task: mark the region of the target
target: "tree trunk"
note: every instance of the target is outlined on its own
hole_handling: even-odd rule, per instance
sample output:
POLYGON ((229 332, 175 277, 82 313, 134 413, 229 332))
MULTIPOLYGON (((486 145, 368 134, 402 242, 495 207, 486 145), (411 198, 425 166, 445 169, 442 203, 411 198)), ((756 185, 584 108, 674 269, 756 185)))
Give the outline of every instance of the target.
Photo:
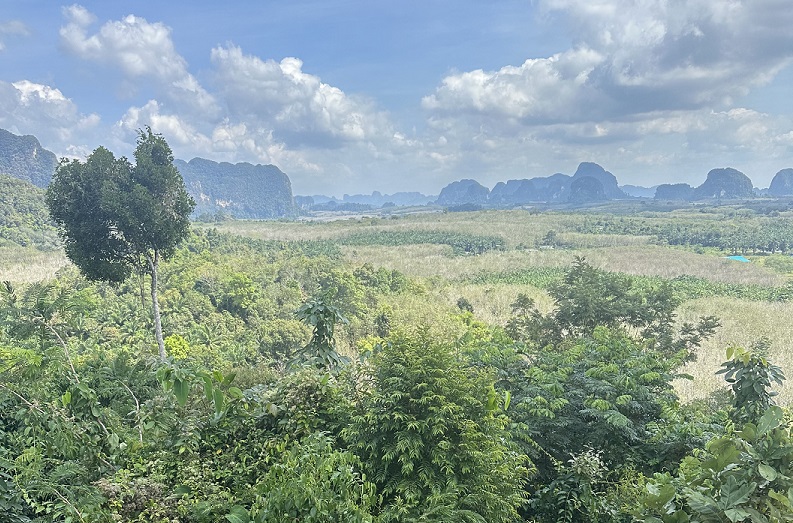
POLYGON ((161 318, 158 300, 158 276, 159 254, 159 250, 154 250, 153 259, 147 255, 147 259, 149 263, 151 282, 151 294, 153 318, 155 332, 155 336, 158 346, 160 359, 163 363, 166 359, 166 355, 162 331, 161 318))

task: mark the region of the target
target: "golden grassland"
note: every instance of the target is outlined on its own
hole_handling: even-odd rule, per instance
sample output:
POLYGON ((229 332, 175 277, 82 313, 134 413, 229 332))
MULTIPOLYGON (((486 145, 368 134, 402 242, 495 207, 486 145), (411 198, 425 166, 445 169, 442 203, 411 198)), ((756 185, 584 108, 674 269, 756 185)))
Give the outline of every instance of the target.
MULTIPOLYGON (((705 342, 698 352, 698 357, 696 361, 687 365, 682 371, 695 377, 693 381, 681 380, 675 384, 682 398, 689 399, 700 399, 706 397, 712 391, 725 386, 724 380, 715 374, 725 359, 725 350, 731 346, 751 347, 761 339, 766 337, 770 344, 768 356, 771 361, 782 368, 789 379, 793 379, 793 308, 792 302, 781 303, 753 302, 725 297, 712 297, 712 298, 692 300, 683 304, 679 310, 679 320, 693 322, 699 317, 712 315, 719 318, 722 325, 716 332, 715 336, 705 342)), ((778 401, 788 405, 793 404, 793 382, 786 382, 784 386, 780 387, 778 401)))
MULTIPOLYGON (((391 218, 350 218, 324 222, 314 221, 286 222, 258 221, 232 221, 199 226, 209 228, 215 228, 220 231, 259 239, 294 240, 323 240, 337 238, 358 231, 396 231, 405 230, 458 232, 479 235, 496 235, 503 236, 511 248, 521 244, 532 245, 550 230, 563 230, 571 227, 581 219, 573 215, 552 213, 532 214, 526 211, 480 211, 469 213, 431 213, 410 215, 391 218)), ((629 242, 636 241, 628 238, 629 242)))
POLYGON ((785 277, 766 268, 742 263, 711 255, 699 254, 681 249, 651 245, 605 247, 573 249, 537 249, 492 251, 476 256, 453 256, 451 248, 443 245, 408 245, 395 247, 373 246, 345 246, 342 250, 351 264, 358 265, 365 263, 397 270, 413 277, 440 277, 451 280, 457 280, 484 272, 504 273, 532 267, 568 267, 577 256, 583 256, 594 266, 613 272, 669 278, 688 275, 726 283, 769 285, 783 285, 785 277))
POLYGON ((13 283, 30 283, 38 281, 52 279, 58 271, 69 263, 63 251, 40 251, 33 248, 3 247, 0 251, 0 281, 9 281, 13 283))
MULTIPOLYGON (((583 234, 569 231, 581 219, 580 215, 557 213, 532 214, 525 211, 487 211, 474 213, 431 214, 390 219, 367 218, 318 223, 231 222, 220 226, 219 230, 257 238, 289 240, 335 239, 359 230, 444 230, 480 235, 499 235, 507 241, 507 250, 489 252, 476 256, 455 256, 448 245, 342 246, 345 258, 352 267, 366 263, 399 271, 425 282, 425 295, 389 297, 395 324, 413 325, 436 324, 452 333, 459 327, 443 319, 462 296, 471 304, 478 319, 494 325, 504 325, 511 312, 511 304, 520 292, 535 298, 540 311, 548 312, 553 306, 546 292, 528 285, 502 284, 475 284, 464 282, 465 278, 482 273, 506 273, 532 267, 568 267, 576 256, 582 256, 595 266, 610 271, 667 278, 689 275, 718 282, 775 286, 783 285, 789 276, 764 266, 763 258, 756 258, 760 263, 744 264, 725 259, 723 253, 711 252, 704 254, 685 249, 653 244, 651 238, 641 236, 583 234), (558 238, 568 249, 538 249, 533 246, 551 230, 559 231, 558 238)), ((694 321, 699 317, 711 315, 719 317, 722 323, 715 336, 704 343, 698 353, 697 361, 687 365, 683 371, 693 376, 693 380, 678 380, 676 386, 683 400, 704 399, 715 390, 727 387, 722 378, 715 374, 724 360, 726 347, 735 345, 749 347, 765 336, 770 342, 768 357, 793 378, 793 304, 751 301, 725 297, 713 297, 687 301, 679 310, 679 321, 694 321)), ((716 214, 678 210, 663 216, 664 221, 684 217, 715 221, 721 218, 716 214)), ((782 387, 778 398, 781 403, 793 404, 793 392, 782 387)))

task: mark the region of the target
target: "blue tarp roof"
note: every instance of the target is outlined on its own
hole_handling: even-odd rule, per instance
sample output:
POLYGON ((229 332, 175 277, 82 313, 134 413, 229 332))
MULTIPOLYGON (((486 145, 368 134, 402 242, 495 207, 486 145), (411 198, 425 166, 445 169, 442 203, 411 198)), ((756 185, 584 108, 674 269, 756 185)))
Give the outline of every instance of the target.
POLYGON ((736 255, 734 256, 728 256, 727 258, 731 260, 737 261, 745 263, 750 263, 750 260, 744 257, 745 256, 736 255))

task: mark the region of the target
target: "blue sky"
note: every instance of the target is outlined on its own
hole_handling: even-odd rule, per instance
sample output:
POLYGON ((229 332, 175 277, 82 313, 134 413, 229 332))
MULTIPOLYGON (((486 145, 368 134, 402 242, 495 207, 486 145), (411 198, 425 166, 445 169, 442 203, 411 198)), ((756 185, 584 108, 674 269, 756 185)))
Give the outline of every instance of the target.
POLYGON ((580 161, 598 161, 624 184, 652 185, 667 182, 701 183, 710 169, 729 166, 742 170, 763 188, 778 170, 793 166, 793 31, 793 9, 786 0, 584 0, 371 2, 362 0, 197 2, 161 1, 68 3, 0 0, 0 128, 37 136, 45 147, 61 156, 82 157, 101 144, 119 154, 130 155, 138 128, 149 125, 168 139, 177 157, 276 164, 291 177, 295 194, 343 194, 416 190, 435 195, 448 182, 471 177, 492 188, 496 181, 573 172, 580 161))

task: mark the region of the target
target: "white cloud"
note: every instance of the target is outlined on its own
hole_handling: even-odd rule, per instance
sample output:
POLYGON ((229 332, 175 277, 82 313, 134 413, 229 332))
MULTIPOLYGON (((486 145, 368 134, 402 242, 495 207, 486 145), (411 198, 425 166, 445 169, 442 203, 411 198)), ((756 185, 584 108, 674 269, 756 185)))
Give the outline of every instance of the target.
POLYGON ((171 36, 171 29, 162 23, 151 23, 140 17, 129 15, 120 20, 105 22, 95 34, 89 36, 87 32, 96 17, 82 6, 73 5, 62 9, 67 22, 60 30, 61 42, 67 51, 82 59, 96 62, 119 69, 128 79, 137 81, 141 78, 154 78, 171 102, 186 108, 214 114, 217 109, 213 98, 188 71, 188 63, 175 49, 171 36))
POLYGON ((165 136, 177 157, 188 159, 196 156, 209 157, 217 161, 228 161, 232 162, 249 161, 256 163, 274 164, 283 169, 296 169, 303 172, 314 173, 322 171, 319 166, 306 160, 303 154, 289 149, 282 143, 278 143, 273 137, 272 131, 248 126, 244 123, 231 123, 227 118, 214 126, 206 122, 199 122, 203 132, 176 114, 169 114, 161 103, 155 100, 151 100, 142 107, 130 107, 115 125, 114 132, 116 139, 121 142, 133 143, 139 130, 149 125, 154 132, 165 136))
POLYGON ((63 7, 62 10, 64 16, 67 20, 70 26, 74 25, 77 28, 86 27, 92 24, 96 21, 96 16, 85 8, 77 4, 63 7))
POLYGON ((139 130, 149 125, 154 132, 167 136, 172 147, 179 146, 188 146, 196 150, 205 150, 211 143, 209 139, 198 131, 191 125, 175 114, 162 114, 160 104, 155 100, 151 100, 142 107, 130 107, 116 125, 128 137, 136 134, 139 130))
POLYGON ((24 80, 13 83, 0 82, 0 127, 18 134, 35 134, 43 144, 50 144, 56 154, 67 154, 69 145, 81 140, 99 125, 100 119, 97 114, 81 114, 76 105, 59 90, 50 86, 24 80))
POLYGON ((599 53, 587 48, 580 48, 555 55, 546 59, 528 59, 520 66, 507 66, 493 73, 480 70, 447 76, 435 94, 425 97, 422 101, 423 108, 442 114, 476 114, 501 120, 541 122, 577 119, 591 113, 598 105, 589 103, 599 96, 589 85, 589 77, 592 71, 605 60, 599 53))
POLYGON ((226 120, 214 128, 212 134, 212 146, 215 151, 228 154, 231 158, 252 157, 258 162, 275 164, 285 169, 291 167, 308 172, 321 172, 319 165, 307 161, 301 153, 289 150, 283 143, 279 143, 274 140, 272 132, 262 129, 250 128, 244 123, 233 124, 226 120))
POLYGON ((576 47, 548 58, 530 59, 518 67, 508 66, 496 71, 474 71, 448 75, 434 94, 425 98, 422 105, 432 113, 476 113, 478 117, 520 120, 524 125, 541 125, 547 123, 624 119, 655 111, 729 107, 735 98, 745 94, 753 87, 766 83, 793 61, 793 33, 788 30, 793 21, 793 13, 786 1, 737 2, 733 0, 547 0, 541 2, 551 22, 570 25, 576 47))
POLYGON ((544 176, 552 173, 537 170, 537 166, 554 165, 571 173, 580 160, 598 161, 617 174, 622 168, 628 183, 656 182, 712 169, 714 158, 729 164, 759 167, 784 160, 790 156, 790 119, 739 107, 735 101, 754 88, 769 82, 793 61, 793 10, 786 1, 741 2, 734 0, 539 0, 545 22, 571 34, 571 47, 547 58, 530 58, 522 64, 489 71, 479 70, 448 74, 434 92, 421 101, 428 118, 429 136, 423 141, 427 150, 452 160, 446 170, 454 169, 457 179, 467 174, 488 183, 512 177, 544 176), (433 144, 433 136, 445 138, 445 145, 433 144), (647 165, 638 173, 635 164, 647 165))
POLYGON ((0 23, 0 51, 4 51, 5 47, 3 40, 6 35, 13 36, 28 36, 30 33, 26 25, 20 21, 16 20, 12 20, 10 21, 0 23))
POLYGON ((212 62, 216 70, 216 82, 220 96, 227 105, 229 118, 272 129, 277 137, 287 143, 322 147, 337 146, 344 142, 353 142, 379 140, 394 134, 386 115, 378 112, 370 102, 346 94, 340 89, 323 82, 317 76, 304 72, 302 61, 296 58, 285 58, 278 62, 244 54, 239 47, 229 45, 213 49, 211 54, 212 62))
MULTIPOLYGON (((352 94, 345 86, 328 84, 295 57, 272 59, 250 55, 232 43, 210 49, 207 70, 194 71, 176 48, 169 26, 133 15, 107 22, 80 5, 66 6, 60 34, 62 48, 75 58, 120 73, 119 89, 127 91, 131 100, 102 126, 98 116, 82 114, 72 101, 55 87, 31 82, 0 83, 0 127, 40 136, 43 143, 60 154, 83 154, 102 142, 120 155, 132 151, 137 130, 148 125, 166 136, 178 158, 200 156, 219 161, 273 163, 289 174, 298 193, 415 190, 434 193, 451 180, 471 176, 490 186, 502 180, 573 171, 580 160, 597 161, 616 174, 623 183, 646 183, 703 176, 716 158, 737 167, 763 157, 779 162, 789 157, 793 141, 790 120, 740 107, 735 99, 771 79, 793 59, 793 12, 783 0, 752 2, 712 0, 536 0, 547 22, 571 34, 570 43, 551 56, 531 57, 520 63, 499 68, 449 73, 421 102, 429 123, 422 131, 398 129, 387 114, 370 99, 352 94)), ((0 40, 22 29, 0 23, 0 40)))

